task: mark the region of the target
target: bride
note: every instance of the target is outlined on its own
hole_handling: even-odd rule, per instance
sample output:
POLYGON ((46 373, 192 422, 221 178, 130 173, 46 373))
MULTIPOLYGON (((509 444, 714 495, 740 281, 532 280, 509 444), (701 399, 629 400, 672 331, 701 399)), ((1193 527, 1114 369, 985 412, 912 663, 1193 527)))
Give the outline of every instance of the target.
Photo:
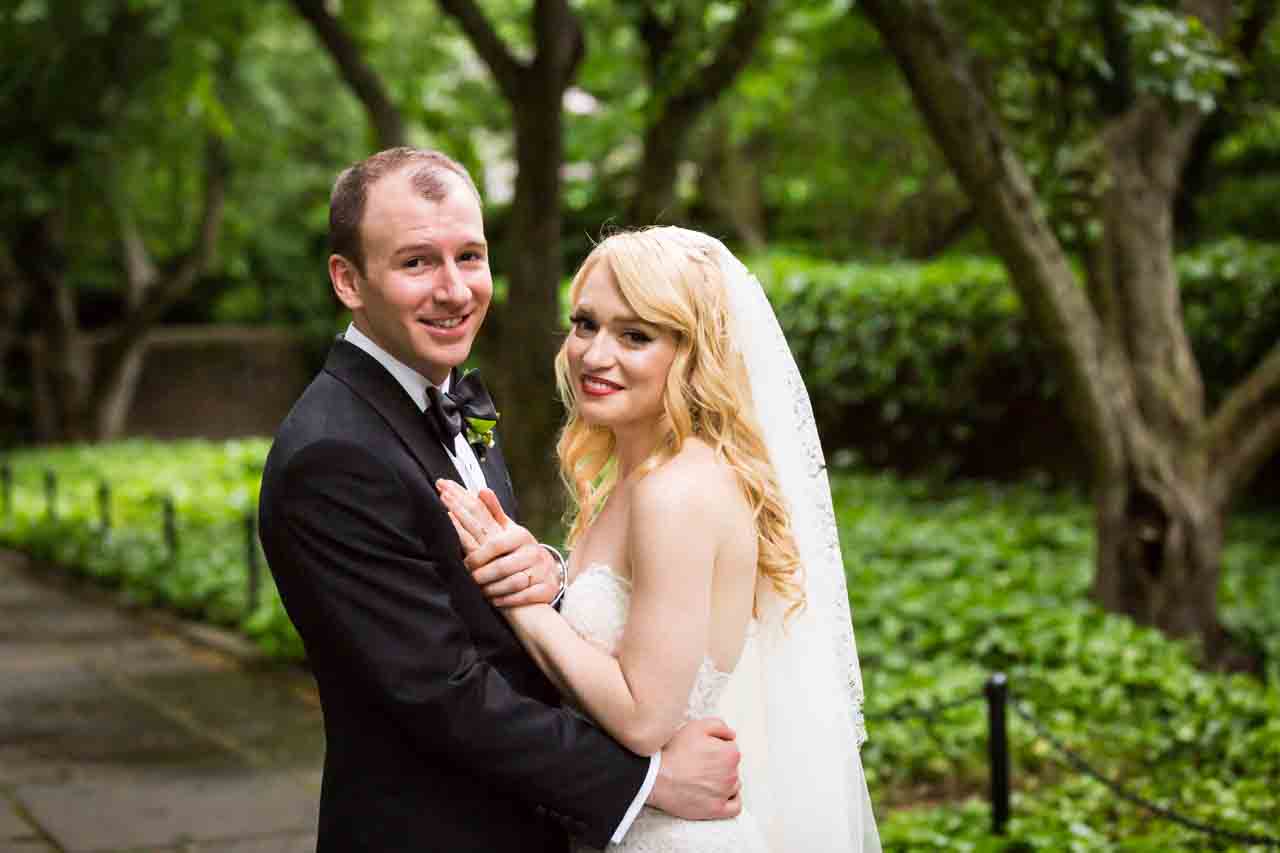
MULTIPOLYGON (((736 729, 743 758, 743 809, 732 820, 695 823, 645 807, 617 850, 677 853, 820 851, 867 853, 880 849, 858 750, 865 736, 861 712, 862 691, 829 487, 807 393, 760 284, 721 243, 703 234, 670 226, 612 235, 593 250, 571 283, 572 328, 556 359, 557 379, 569 415, 557 449, 574 504, 568 585, 560 613, 545 604, 503 610, 530 654, 566 696, 623 745, 642 755, 654 754, 689 720, 721 715, 736 729)), ((491 494, 475 495, 442 480, 441 491, 472 564, 490 561, 480 541, 493 524, 512 526, 491 494)))

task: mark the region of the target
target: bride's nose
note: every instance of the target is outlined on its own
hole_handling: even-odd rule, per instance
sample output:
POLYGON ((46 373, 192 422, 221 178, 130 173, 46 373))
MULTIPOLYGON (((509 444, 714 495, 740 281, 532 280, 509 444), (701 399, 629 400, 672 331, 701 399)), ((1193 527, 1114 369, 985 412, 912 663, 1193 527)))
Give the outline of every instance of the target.
POLYGON ((592 370, 610 367, 616 360, 616 345, 609 334, 602 333, 596 333, 590 340, 582 355, 582 363, 585 368, 592 370))

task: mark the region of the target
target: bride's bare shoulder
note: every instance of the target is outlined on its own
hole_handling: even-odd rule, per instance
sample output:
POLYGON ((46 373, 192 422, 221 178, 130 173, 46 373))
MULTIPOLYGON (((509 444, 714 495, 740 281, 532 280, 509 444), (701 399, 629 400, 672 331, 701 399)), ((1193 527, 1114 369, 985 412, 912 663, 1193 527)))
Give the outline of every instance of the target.
POLYGON ((679 519, 683 525, 698 519, 708 520, 735 506, 742 498, 734 472, 709 445, 698 439, 688 439, 675 457, 648 474, 636 483, 633 495, 634 508, 645 518, 661 522, 671 519, 679 519))

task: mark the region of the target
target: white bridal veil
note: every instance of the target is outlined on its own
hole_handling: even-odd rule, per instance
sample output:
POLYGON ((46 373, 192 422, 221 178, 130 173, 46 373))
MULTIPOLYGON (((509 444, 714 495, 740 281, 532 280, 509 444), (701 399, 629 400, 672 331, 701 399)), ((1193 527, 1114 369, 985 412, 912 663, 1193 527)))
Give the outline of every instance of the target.
POLYGON ((862 710, 863 692, 830 487, 809 396, 774 313, 758 280, 719 242, 710 239, 727 287, 732 342, 745 359, 755 413, 788 509, 803 569, 807 608, 783 624, 787 603, 767 584, 759 585, 759 616, 722 702, 725 719, 736 729, 743 758, 744 805, 757 817, 773 853, 879 853, 881 848, 858 749, 866 739, 862 710))

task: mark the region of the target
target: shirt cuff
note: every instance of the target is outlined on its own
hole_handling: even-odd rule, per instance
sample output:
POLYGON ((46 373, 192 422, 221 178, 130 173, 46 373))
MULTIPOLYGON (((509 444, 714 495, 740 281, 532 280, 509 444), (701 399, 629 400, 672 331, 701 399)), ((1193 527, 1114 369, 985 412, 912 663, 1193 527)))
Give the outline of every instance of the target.
POLYGON ((660 766, 661 752, 651 755, 648 773, 640 789, 613 835, 610 843, 620 844, 629 830, 648 798, 656 782, 660 766))

